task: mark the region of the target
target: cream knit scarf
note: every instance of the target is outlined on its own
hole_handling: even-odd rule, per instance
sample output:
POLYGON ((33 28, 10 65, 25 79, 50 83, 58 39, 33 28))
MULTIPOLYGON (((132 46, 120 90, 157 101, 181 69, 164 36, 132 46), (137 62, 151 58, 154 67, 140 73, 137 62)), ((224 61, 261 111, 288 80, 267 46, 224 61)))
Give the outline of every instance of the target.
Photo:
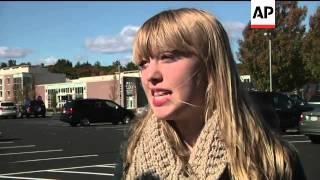
POLYGON ((199 180, 210 179, 214 180, 219 179, 226 167, 227 161, 226 149, 223 143, 219 137, 220 133, 216 123, 218 120, 215 115, 213 119, 206 123, 199 136, 194 146, 188 162, 190 166, 192 174, 191 176, 186 175, 183 170, 185 167, 182 162, 173 151, 166 138, 163 132, 161 122, 154 117, 148 121, 134 151, 133 159, 133 163, 130 165, 125 179, 129 180, 136 179, 167 179, 171 180, 180 179, 195 179, 199 180))

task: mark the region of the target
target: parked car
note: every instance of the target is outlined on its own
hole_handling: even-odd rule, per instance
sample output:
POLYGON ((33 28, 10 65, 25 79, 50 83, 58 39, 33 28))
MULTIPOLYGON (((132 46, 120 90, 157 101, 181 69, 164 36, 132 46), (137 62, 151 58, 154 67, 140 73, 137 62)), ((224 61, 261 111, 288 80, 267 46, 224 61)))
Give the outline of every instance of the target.
POLYGON ((272 99, 269 98, 265 93, 259 92, 249 92, 249 93, 251 100, 254 104, 253 104, 260 114, 265 122, 266 123, 273 129, 276 131, 280 131, 280 121, 278 116, 273 105, 272 99))
POLYGON ((40 114, 42 117, 46 117, 46 108, 44 102, 41 100, 33 100, 28 103, 23 105, 19 105, 18 107, 18 111, 17 113, 19 118, 27 117, 28 119, 31 116, 38 117, 40 114))
POLYGON ((300 132, 304 134, 309 137, 310 140, 314 143, 320 143, 320 95, 314 95, 316 96, 312 96, 309 101, 308 104, 313 107, 313 110, 305 112, 304 111, 301 115, 300 128, 300 132))
POLYGON ((303 106, 307 105, 308 103, 299 96, 300 95, 294 94, 292 94, 288 96, 293 100, 293 101, 295 104, 303 106))
POLYGON ((5 118, 9 117, 16 118, 17 110, 15 103, 10 101, 4 101, 0 102, 0 117, 5 117, 5 118))
POLYGON ((250 91, 249 94, 253 100, 260 110, 262 115, 270 125, 270 122, 274 127, 278 126, 280 131, 284 132, 288 129, 294 128, 299 130, 299 125, 300 117, 301 113, 305 111, 310 110, 310 106, 300 105, 296 104, 291 98, 286 95, 279 92, 272 92, 254 91, 250 91), (274 116, 272 112, 276 112, 277 117, 274 116), (274 122, 278 120, 280 122, 274 122))
POLYGON ((104 122, 112 122, 112 124, 120 124, 118 123, 127 124, 134 116, 133 111, 125 109, 118 104, 110 100, 98 99, 79 99, 77 100, 73 100, 66 103, 63 108, 60 116, 60 120, 68 123, 72 126, 76 126, 79 124, 83 126, 91 125, 89 123, 104 122))

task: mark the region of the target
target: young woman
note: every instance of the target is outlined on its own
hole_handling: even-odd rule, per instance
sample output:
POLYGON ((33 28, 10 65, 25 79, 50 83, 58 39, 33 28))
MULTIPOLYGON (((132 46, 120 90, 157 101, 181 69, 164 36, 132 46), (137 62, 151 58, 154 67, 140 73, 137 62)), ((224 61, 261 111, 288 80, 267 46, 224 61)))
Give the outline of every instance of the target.
POLYGON ((212 15, 202 10, 184 8, 164 11, 152 17, 144 23, 138 32, 133 47, 133 61, 141 67, 141 81, 149 103, 150 108, 146 116, 138 121, 132 126, 127 144, 123 152, 122 164, 118 167, 116 176, 125 179, 227 179, 253 180, 264 179, 272 180, 279 179, 306 179, 295 149, 284 142, 271 131, 257 113, 247 97, 247 92, 241 89, 239 77, 230 47, 227 35, 220 22, 212 15))

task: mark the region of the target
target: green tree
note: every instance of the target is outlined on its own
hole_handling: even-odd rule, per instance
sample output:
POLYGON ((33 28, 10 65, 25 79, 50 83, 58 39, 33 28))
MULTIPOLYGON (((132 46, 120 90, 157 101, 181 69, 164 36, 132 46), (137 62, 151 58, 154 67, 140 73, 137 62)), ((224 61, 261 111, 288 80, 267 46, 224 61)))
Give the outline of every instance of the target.
POLYGON ((16 66, 16 60, 11 59, 9 60, 8 61, 8 65, 9 67, 16 66))
POLYGON ((64 59, 58 59, 56 63, 52 66, 49 68, 51 72, 60 73, 65 73, 71 70, 72 68, 72 62, 68 61, 70 60, 64 59))
POLYGON ((320 7, 318 7, 314 15, 310 16, 309 23, 310 30, 309 28, 309 30, 306 34, 304 38, 302 52, 303 50, 303 60, 306 73, 305 72, 306 79, 310 82, 319 82, 320 78, 320 7))
POLYGON ((100 61, 96 61, 94 64, 94 67, 99 68, 101 67, 101 65, 100 61))
POLYGON ((126 64, 125 70, 127 71, 134 70, 138 70, 138 66, 133 63, 134 62, 130 62, 126 64))
POLYGON ((271 38, 272 44, 272 74, 273 90, 288 91, 301 87, 304 82, 304 78, 302 75, 304 72, 303 67, 301 47, 302 47, 302 38, 306 29, 302 23, 306 15, 307 7, 299 8, 296 1, 276 1, 276 28, 271 30, 251 29, 249 22, 243 32, 243 40, 239 40, 239 48, 238 57, 240 61, 245 67, 243 68, 247 73, 251 75, 258 89, 265 90, 269 88, 269 59, 268 38, 271 38), (269 37, 263 35, 266 33, 270 33, 269 37))
POLYGON ((49 71, 55 73, 65 73, 68 78, 72 79, 77 78, 76 72, 74 70, 72 66, 72 62, 68 61, 70 60, 64 59, 58 59, 56 63, 52 66, 49 66, 49 71))
POLYGON ((80 62, 78 60, 76 64, 74 67, 75 68, 77 68, 81 66, 80 62))
POLYGON ((1 68, 3 68, 7 67, 7 64, 4 62, 1 63, 1 68))

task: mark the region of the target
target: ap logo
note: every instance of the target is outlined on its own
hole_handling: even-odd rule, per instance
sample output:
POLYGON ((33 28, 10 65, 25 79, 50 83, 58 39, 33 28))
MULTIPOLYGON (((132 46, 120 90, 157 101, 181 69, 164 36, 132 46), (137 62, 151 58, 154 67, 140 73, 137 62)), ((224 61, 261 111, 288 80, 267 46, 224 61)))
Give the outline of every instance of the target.
POLYGON ((251 28, 275 28, 275 0, 251 0, 251 28))

